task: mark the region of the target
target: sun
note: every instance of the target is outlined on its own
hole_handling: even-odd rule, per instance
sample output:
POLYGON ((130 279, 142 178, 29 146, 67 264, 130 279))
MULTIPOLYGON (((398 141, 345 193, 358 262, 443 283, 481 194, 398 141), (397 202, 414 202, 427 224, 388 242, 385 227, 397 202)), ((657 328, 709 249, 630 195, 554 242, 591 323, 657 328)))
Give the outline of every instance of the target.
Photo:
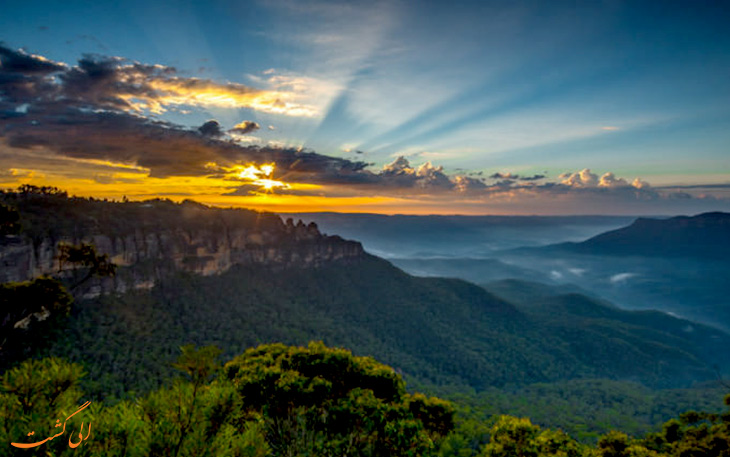
POLYGON ((261 189, 268 192, 272 192, 276 189, 288 189, 292 187, 285 182, 273 179, 276 164, 272 162, 260 165, 250 164, 244 166, 238 165, 233 167, 231 174, 239 180, 245 181, 249 184, 256 186, 260 186, 261 189))

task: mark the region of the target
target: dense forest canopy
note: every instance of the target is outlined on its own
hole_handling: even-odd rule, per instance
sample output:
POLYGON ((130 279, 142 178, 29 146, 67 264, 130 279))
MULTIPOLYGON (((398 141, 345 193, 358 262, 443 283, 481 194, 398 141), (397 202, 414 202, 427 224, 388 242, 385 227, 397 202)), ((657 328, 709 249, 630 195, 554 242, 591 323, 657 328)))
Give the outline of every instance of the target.
MULTIPOLYGON (((135 278, 155 270, 155 263, 118 265, 87 241, 93 235, 123 236, 142 230, 218 231, 229 226, 274 232, 287 250, 303 242, 293 225, 272 214, 210 208, 191 202, 111 202, 70 197, 58 189, 27 186, 0 194, 1 253, 14 249, 20 239, 36 245, 53 240, 58 270, 46 275, 0 285, 1 344, 0 439, 5 443, 36 443, 56 433, 53 420, 69 418, 68 434, 36 446, 47 455, 73 455, 408 456, 728 456, 730 414, 718 405, 728 386, 695 384, 695 389, 651 390, 655 387, 680 387, 716 378, 715 363, 726 364, 725 333, 697 326, 711 341, 683 332, 684 322, 667 315, 622 311, 577 293, 531 298, 532 284, 517 295, 512 283, 498 288, 512 303, 464 281, 409 276, 381 259, 359 252, 354 259, 328 261, 303 268, 296 265, 237 265, 207 278, 187 271, 164 270, 149 287, 89 294, 90 289, 79 286, 112 277, 135 278), (701 405, 706 412, 685 412, 658 428, 651 426, 691 406, 701 405), (509 411, 534 416, 538 422, 503 414, 509 411), (69 420, 74 410, 86 425, 69 420), (79 427, 89 435, 75 438, 79 427)), ((8 444, 5 453, 18 456, 27 450, 8 444)))

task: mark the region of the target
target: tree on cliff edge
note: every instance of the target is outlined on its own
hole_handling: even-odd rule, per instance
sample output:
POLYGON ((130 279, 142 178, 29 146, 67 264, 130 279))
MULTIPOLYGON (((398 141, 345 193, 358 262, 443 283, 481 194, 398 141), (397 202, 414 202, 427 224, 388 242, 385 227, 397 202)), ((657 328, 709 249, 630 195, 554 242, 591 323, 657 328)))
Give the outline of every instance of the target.
POLYGON ((116 272, 116 265, 110 261, 108 254, 101 255, 97 253, 96 249, 92 244, 82 243, 78 245, 60 244, 58 248, 59 272, 64 271, 65 264, 70 264, 74 273, 79 269, 85 270, 85 273, 74 281, 70 287, 73 290, 90 279, 95 276, 103 277, 114 276, 116 272))

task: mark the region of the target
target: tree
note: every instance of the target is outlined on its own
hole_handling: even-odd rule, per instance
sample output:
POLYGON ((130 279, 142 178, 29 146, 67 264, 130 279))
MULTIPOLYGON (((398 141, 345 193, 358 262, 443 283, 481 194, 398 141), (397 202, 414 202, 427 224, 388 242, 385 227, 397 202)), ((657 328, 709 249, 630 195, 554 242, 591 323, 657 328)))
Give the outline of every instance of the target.
POLYGON ((45 276, 30 281, 0 284, 0 368, 8 365, 12 362, 23 358, 44 345, 52 339, 55 334, 54 330, 70 313, 73 298, 58 280, 45 276))
POLYGON ((20 232, 20 216, 17 210, 2 204, 0 204, 0 236, 14 235, 20 232))
POLYGON ((82 243, 79 245, 59 244, 58 248, 59 272, 63 272, 65 264, 71 264, 73 270, 80 268, 86 269, 85 273, 80 279, 76 279, 70 288, 73 290, 94 276, 114 276, 116 272, 116 265, 110 261, 108 254, 101 255, 97 253, 96 249, 92 244, 82 243))
POLYGON ((567 457, 579 457, 584 454, 584 447, 561 431, 546 430, 542 431, 539 426, 532 424, 528 418, 519 418, 508 416, 500 416, 492 428, 490 442, 485 446, 481 455, 485 457, 540 457, 544 456, 567 457))
POLYGON ((377 456, 384 455, 401 456, 422 455, 434 448, 433 439, 450 432, 453 427, 453 409, 448 402, 406 394, 403 380, 390 368, 366 357, 355 357, 348 350, 329 348, 320 343, 310 343, 308 347, 288 347, 281 344, 264 345, 249 350, 224 366, 224 375, 236 388, 249 414, 263 416, 267 425, 266 434, 268 443, 277 455, 328 455, 377 456))
MULTIPOLYGON (((79 408, 82 394, 78 386, 83 373, 82 367, 53 357, 40 360, 27 360, 18 366, 4 373, 1 379, 0 404, 0 446, 12 455, 29 455, 28 450, 11 447, 8 443, 15 442, 21 443, 39 441, 56 433, 54 422, 58 419, 62 420, 79 408), (30 431, 35 433, 29 438, 30 431)), ((67 435, 43 444, 44 455, 59 455, 68 450, 68 435, 73 427, 78 427, 82 421, 66 424, 67 435)))

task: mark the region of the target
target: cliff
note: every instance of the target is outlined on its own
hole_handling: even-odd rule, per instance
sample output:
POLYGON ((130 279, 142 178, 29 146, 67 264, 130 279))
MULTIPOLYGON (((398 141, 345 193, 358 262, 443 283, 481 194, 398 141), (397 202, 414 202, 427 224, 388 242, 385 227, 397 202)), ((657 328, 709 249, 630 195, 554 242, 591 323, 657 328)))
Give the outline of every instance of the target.
POLYGON ((142 202, 112 202, 90 199, 70 198, 61 192, 42 192, 31 188, 31 192, 0 193, 0 202, 19 212, 21 233, 0 238, 0 282, 26 280, 44 274, 59 273, 58 248, 60 243, 77 244, 83 242, 92 243, 100 254, 107 254, 119 267, 119 275, 94 286, 121 291, 131 288, 149 288, 163 275, 179 270, 205 275, 224 273, 233 265, 260 265, 270 267, 315 267, 333 261, 353 261, 365 255, 360 243, 322 234, 314 223, 308 225, 288 219, 285 223, 277 215, 246 210, 212 208, 189 201, 177 204, 167 200, 153 200, 142 202))

